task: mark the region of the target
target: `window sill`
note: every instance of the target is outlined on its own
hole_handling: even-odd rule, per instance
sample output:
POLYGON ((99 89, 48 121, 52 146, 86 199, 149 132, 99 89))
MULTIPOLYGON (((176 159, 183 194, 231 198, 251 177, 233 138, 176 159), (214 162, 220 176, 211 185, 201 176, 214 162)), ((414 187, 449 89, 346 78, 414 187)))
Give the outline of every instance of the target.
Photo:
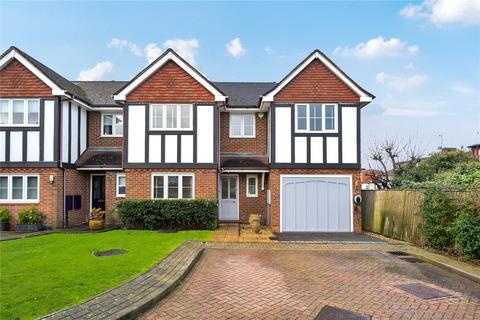
POLYGON ((257 195, 251 195, 247 194, 246 197, 249 198, 256 198, 259 196, 257 195))
POLYGON ((99 137, 106 138, 120 138, 124 136, 122 135, 102 135, 99 137))
POLYGON ((229 138, 234 139, 254 139, 257 137, 255 136, 229 136, 229 138))
POLYGON ((0 200, 0 204, 18 205, 29 204, 37 204, 41 201, 37 200, 17 200, 0 200))

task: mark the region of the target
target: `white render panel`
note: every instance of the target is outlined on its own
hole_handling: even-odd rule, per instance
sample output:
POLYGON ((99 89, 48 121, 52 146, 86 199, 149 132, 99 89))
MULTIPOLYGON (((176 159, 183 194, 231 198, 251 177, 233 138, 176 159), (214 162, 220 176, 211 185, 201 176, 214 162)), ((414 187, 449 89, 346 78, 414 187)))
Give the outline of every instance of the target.
POLYGON ((28 131, 27 134, 27 161, 39 161, 40 147, 40 141, 39 137, 40 137, 39 131, 28 131))
POLYGON ((177 145, 178 147, 177 135, 165 135, 165 162, 168 163, 176 163, 177 161, 177 145))
POLYGON ((146 159, 145 158, 145 124, 145 105, 128 105, 128 162, 133 163, 144 163, 146 159))
POLYGON ((197 163, 213 163, 214 161, 213 153, 214 147, 214 106, 197 106, 197 163))
POLYGON ((326 139, 327 149, 326 162, 329 163, 338 163, 339 155, 338 141, 338 137, 327 137, 326 139))
POLYGON ((291 163, 291 109, 286 107, 276 107, 275 112, 275 163, 291 163))
POLYGON ((307 163, 307 137, 295 137, 295 163, 307 163))
POLYGON ((162 135, 150 135, 149 138, 149 157, 148 161, 151 163, 160 163, 161 161, 161 153, 162 149, 161 140, 162 135))
POLYGON ((5 161, 6 151, 6 132, 4 131, 0 131, 0 161, 5 161))
POLYGON ((310 162, 313 163, 322 163, 323 161, 323 137, 311 137, 310 146, 310 162))
POLYGON ((182 163, 193 163, 193 135, 182 135, 181 138, 181 159, 180 159, 182 163))
POLYGON ((67 102, 63 102, 62 109, 62 162, 68 162, 68 147, 69 141, 68 137, 69 127, 69 103, 67 102))
POLYGON ((342 110, 342 163, 357 163, 357 107, 343 107, 342 110))
POLYGON ((81 120, 80 129, 80 152, 82 153, 86 150, 87 144, 87 112, 83 107, 81 110, 80 116, 81 120))
POLYGON ((23 149, 23 132, 21 131, 11 131, 10 134, 10 161, 22 161, 23 149))
POLYGON ((78 111, 78 107, 76 104, 72 103, 71 114, 71 163, 74 163, 78 158, 78 145, 79 141, 78 132, 78 118, 79 114, 78 111))
POLYGON ((43 126, 44 124, 43 150, 44 154, 43 155, 43 161, 54 161, 54 152, 55 134, 54 136, 55 128, 55 106, 54 101, 50 100, 46 100, 44 103, 44 121, 43 126))

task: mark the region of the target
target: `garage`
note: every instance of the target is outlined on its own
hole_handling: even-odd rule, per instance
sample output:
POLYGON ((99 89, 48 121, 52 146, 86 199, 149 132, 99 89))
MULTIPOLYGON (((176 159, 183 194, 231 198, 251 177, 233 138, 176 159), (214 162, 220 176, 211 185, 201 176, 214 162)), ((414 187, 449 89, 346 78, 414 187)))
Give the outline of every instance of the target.
POLYGON ((281 220, 281 232, 352 232, 352 203, 351 176, 329 175, 281 175, 281 206, 280 210, 281 220))

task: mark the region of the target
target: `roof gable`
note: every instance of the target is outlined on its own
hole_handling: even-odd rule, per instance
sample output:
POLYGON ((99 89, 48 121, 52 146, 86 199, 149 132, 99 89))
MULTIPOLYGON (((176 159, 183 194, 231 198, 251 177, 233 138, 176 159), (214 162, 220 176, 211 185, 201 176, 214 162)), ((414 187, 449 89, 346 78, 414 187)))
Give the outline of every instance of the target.
POLYGON ((11 59, 0 71, 0 96, 5 97, 34 97, 51 96, 52 91, 50 87, 47 85, 27 68, 17 60, 11 59))

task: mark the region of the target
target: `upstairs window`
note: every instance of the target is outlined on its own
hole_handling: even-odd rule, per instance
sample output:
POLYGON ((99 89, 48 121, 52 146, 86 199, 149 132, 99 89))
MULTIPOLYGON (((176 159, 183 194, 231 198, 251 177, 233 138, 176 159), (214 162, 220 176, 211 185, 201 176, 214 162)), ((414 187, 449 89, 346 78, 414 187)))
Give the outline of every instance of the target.
POLYGON ((193 130, 193 106, 189 104, 150 104, 150 130, 193 130))
POLYGON ((0 99, 0 126, 39 126, 39 117, 40 101, 37 99, 0 99))
POLYGON ((123 134, 123 115, 121 114, 102 114, 102 136, 113 137, 121 137, 123 134))
POLYGON ((194 199, 194 178, 193 174, 182 174, 171 173, 167 174, 152 174, 152 199, 194 199))
POLYGON ((255 113, 241 114, 236 114, 230 113, 230 128, 229 130, 230 134, 230 138, 255 138, 255 113))
POLYGON ((298 132, 322 133, 337 132, 337 104, 295 104, 295 131, 298 132))

